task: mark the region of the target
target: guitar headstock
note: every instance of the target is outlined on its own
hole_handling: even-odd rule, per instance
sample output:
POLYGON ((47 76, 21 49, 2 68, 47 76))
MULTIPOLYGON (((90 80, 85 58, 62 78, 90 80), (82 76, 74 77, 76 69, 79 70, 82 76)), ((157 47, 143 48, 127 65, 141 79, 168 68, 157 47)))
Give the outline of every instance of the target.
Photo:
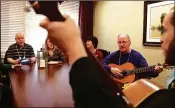
POLYGON ((173 69, 174 67, 175 66, 171 66, 168 64, 164 63, 162 64, 158 63, 157 66, 162 66, 162 68, 169 69, 173 69))
POLYGON ((32 8, 35 10, 36 14, 42 14, 48 17, 50 21, 65 21, 65 19, 62 15, 58 9, 58 1, 29 1, 29 4, 30 2, 32 8))

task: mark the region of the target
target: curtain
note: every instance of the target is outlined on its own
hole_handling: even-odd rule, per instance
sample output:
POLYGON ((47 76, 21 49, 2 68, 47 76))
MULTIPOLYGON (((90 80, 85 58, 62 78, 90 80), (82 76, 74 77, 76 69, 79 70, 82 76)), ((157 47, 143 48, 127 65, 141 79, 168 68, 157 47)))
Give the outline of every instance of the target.
POLYGON ((89 36, 93 36, 93 17, 94 5, 94 1, 80 1, 79 12, 79 24, 80 28, 83 41, 86 42, 87 37, 89 36))

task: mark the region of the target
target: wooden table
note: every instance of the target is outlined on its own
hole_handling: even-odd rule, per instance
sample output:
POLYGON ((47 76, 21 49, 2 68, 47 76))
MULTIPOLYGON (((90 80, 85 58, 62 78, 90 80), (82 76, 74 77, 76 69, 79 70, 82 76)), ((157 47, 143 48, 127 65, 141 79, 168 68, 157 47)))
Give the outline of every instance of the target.
POLYGON ((73 107, 72 91, 70 86, 69 83, 69 76, 70 66, 66 65, 67 64, 62 65, 56 64, 48 65, 48 68, 38 69, 37 64, 37 63, 29 65, 24 65, 20 68, 15 69, 9 72, 11 83, 12 88, 14 96, 15 103, 17 107, 73 107))

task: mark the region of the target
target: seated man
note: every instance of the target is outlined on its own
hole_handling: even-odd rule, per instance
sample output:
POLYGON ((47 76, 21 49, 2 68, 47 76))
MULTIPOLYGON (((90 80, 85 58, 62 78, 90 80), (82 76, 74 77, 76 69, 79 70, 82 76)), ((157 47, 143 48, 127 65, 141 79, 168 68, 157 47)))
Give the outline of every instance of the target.
MULTIPOLYGON (((175 31, 174 33, 175 27, 175 19, 174 21, 175 15, 175 7, 171 8, 170 12, 167 14, 163 20, 162 27, 162 31, 161 46, 163 50, 163 54, 165 55, 165 63, 169 65, 174 67, 175 65, 175 31)), ((171 72, 166 84, 166 88, 171 89, 175 89, 175 68, 171 70, 173 71, 171 72)))
MULTIPOLYGON (((175 33, 175 19, 174 21, 175 15, 175 7, 173 7, 168 14, 167 14, 163 20, 162 27, 162 31, 161 46, 163 50, 163 53, 165 57, 165 63, 169 65, 170 66, 175 66, 175 33)), ((149 101, 146 101, 142 104, 141 108, 174 108, 175 92, 175 69, 173 69, 167 81, 166 88, 167 86, 167 90, 162 91, 159 95, 155 96, 151 96, 153 97, 146 99, 149 101)))
POLYGON ((94 55, 97 60, 101 62, 103 60, 103 56, 101 52, 97 49, 96 50, 98 43, 98 39, 96 37, 92 36, 88 37, 87 40, 86 45, 90 52, 94 55))
POLYGON ((30 64, 31 63, 34 63, 36 60, 35 56, 34 51, 31 45, 25 43, 24 38, 24 34, 21 33, 17 33, 15 38, 16 42, 16 43, 13 44, 9 46, 9 47, 6 53, 6 56, 8 63, 15 64, 19 64, 20 62, 20 60, 25 59, 29 59, 30 64))
MULTIPOLYGON (((105 68, 108 72, 112 72, 114 76, 115 75, 118 78, 122 78, 123 76, 123 74, 121 74, 121 70, 117 69, 119 68, 109 66, 107 65, 112 63, 118 65, 122 65, 128 62, 132 63, 136 68, 147 67, 148 65, 147 61, 146 60, 139 52, 135 50, 130 48, 131 43, 130 38, 127 34, 120 34, 118 37, 117 44, 118 42, 119 50, 112 53, 105 58, 102 63, 103 63, 103 64, 105 68)), ((154 67, 152 71, 150 71, 136 74, 135 80, 136 79, 143 78, 154 77, 158 76, 159 72, 160 71, 156 71, 161 69, 159 68, 155 68, 158 70, 154 70, 154 67)))

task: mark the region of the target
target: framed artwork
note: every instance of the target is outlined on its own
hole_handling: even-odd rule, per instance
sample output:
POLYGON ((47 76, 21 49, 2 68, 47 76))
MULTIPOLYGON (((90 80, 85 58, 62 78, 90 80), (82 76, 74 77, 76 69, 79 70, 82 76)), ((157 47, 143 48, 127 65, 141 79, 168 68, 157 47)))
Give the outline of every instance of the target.
POLYGON ((143 36, 143 45, 146 46, 153 46, 158 47, 160 46, 160 42, 161 36, 162 22, 165 16, 170 10, 174 5, 174 1, 144 1, 144 19, 143 36))

